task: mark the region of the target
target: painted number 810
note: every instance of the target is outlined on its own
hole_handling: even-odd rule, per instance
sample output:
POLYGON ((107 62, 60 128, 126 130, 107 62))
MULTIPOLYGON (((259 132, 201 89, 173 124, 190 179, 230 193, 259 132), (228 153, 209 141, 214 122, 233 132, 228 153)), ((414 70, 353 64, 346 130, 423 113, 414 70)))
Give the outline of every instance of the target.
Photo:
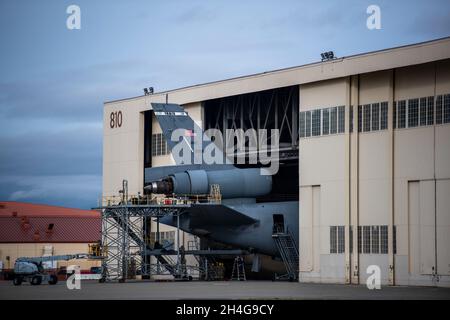
POLYGON ((122 113, 121 111, 117 111, 115 112, 111 112, 110 117, 110 128, 116 128, 121 127, 122 123, 122 113))

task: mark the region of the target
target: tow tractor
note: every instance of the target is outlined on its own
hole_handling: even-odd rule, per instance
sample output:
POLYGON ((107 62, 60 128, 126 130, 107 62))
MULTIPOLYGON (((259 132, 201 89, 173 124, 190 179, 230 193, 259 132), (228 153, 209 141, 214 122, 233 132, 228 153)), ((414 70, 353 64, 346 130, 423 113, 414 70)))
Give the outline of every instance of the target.
POLYGON ((56 275, 46 272, 43 266, 43 262, 56 261, 66 261, 74 259, 89 259, 91 255, 85 254, 75 254, 71 255, 62 255, 39 257, 21 257, 16 260, 14 267, 14 273, 13 284, 17 286, 21 285, 23 281, 28 282, 32 285, 39 285, 43 282, 48 282, 48 284, 52 285, 56 284, 58 280, 56 275))

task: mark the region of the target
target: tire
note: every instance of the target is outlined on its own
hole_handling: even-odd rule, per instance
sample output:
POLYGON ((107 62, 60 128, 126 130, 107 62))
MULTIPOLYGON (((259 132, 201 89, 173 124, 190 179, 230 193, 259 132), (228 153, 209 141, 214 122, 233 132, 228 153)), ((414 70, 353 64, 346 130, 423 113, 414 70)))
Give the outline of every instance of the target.
POLYGON ((55 275, 50 275, 50 280, 49 278, 48 282, 50 285, 54 285, 57 284, 58 280, 57 276, 55 275))
POLYGON ((37 275, 35 276, 33 276, 30 283, 32 285, 40 285, 42 281, 42 277, 37 275))
POLYGON ((19 277, 14 277, 13 280, 13 284, 16 286, 20 286, 22 284, 23 280, 23 278, 18 276, 19 277))
POLYGON ((104 277, 103 277, 99 279, 99 283, 105 283, 106 282, 106 278, 104 277))

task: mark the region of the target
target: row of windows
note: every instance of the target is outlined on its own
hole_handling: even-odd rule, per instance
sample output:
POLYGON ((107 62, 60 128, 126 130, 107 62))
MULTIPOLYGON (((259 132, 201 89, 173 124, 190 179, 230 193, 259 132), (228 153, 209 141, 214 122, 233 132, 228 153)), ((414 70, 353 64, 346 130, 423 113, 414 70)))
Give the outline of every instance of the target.
MULTIPOLYGON (((358 253, 371 254, 388 254, 388 225, 377 225, 375 226, 358 226, 358 253)), ((330 254, 337 254, 345 252, 345 226, 330 226, 330 254)), ((394 255, 396 252, 396 229, 394 225, 393 232, 393 247, 394 255)), ((353 228, 350 228, 350 252, 353 252, 353 228)))
MULTIPOLYGON (((393 124, 393 128, 405 128, 450 123, 450 94, 436 96, 436 98, 432 96, 398 101, 394 101, 393 124)), ((345 106, 338 107, 300 112, 299 134, 301 138, 306 137, 332 134, 345 132, 345 106)), ((378 102, 358 106, 358 132, 368 132, 373 131, 386 130, 388 126, 388 102, 378 102)), ((353 132, 353 123, 354 115, 353 106, 350 106, 350 132, 353 132)))
POLYGON ((407 128, 430 125, 437 124, 450 123, 450 94, 438 95, 436 99, 432 96, 406 100, 402 100, 394 102, 394 111, 393 124, 394 128, 407 128))
POLYGON ((388 254, 388 226, 384 225, 379 226, 358 226, 358 253, 371 254, 388 254))
MULTIPOLYGON (((388 102, 382 102, 380 103, 376 103, 363 105, 358 106, 358 132, 365 132, 383 130, 387 129, 388 121, 388 102)), ((353 120, 353 108, 351 108, 351 112, 350 116, 352 124, 353 120)), ((354 130, 351 125, 350 132, 354 130)))
MULTIPOLYGON (((167 246, 169 244, 173 244, 175 241, 175 231, 168 231, 164 232, 162 230, 159 234, 160 238, 160 244, 162 244, 165 246, 167 246)), ((150 232, 150 246, 153 247, 154 247, 154 245, 157 240, 157 233, 155 232, 150 232)))
POLYGON ((345 226, 330 226, 330 253, 344 253, 345 251, 345 226))
POLYGON ((343 133, 345 129, 345 106, 340 106, 338 107, 334 107, 301 112, 300 113, 299 134, 301 138, 305 137, 325 135, 340 133, 343 133))
POLYGON ((156 156, 165 155, 169 153, 168 147, 164 137, 162 133, 157 133, 159 134, 152 134, 152 156, 156 156))

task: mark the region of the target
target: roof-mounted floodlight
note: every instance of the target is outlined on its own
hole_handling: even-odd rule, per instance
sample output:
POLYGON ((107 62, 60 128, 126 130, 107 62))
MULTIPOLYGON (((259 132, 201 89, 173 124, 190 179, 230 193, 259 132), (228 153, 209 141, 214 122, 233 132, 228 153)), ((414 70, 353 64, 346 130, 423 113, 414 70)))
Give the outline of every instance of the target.
POLYGON ((330 51, 322 53, 321 54, 322 61, 327 61, 335 59, 335 56, 333 51, 330 51))

